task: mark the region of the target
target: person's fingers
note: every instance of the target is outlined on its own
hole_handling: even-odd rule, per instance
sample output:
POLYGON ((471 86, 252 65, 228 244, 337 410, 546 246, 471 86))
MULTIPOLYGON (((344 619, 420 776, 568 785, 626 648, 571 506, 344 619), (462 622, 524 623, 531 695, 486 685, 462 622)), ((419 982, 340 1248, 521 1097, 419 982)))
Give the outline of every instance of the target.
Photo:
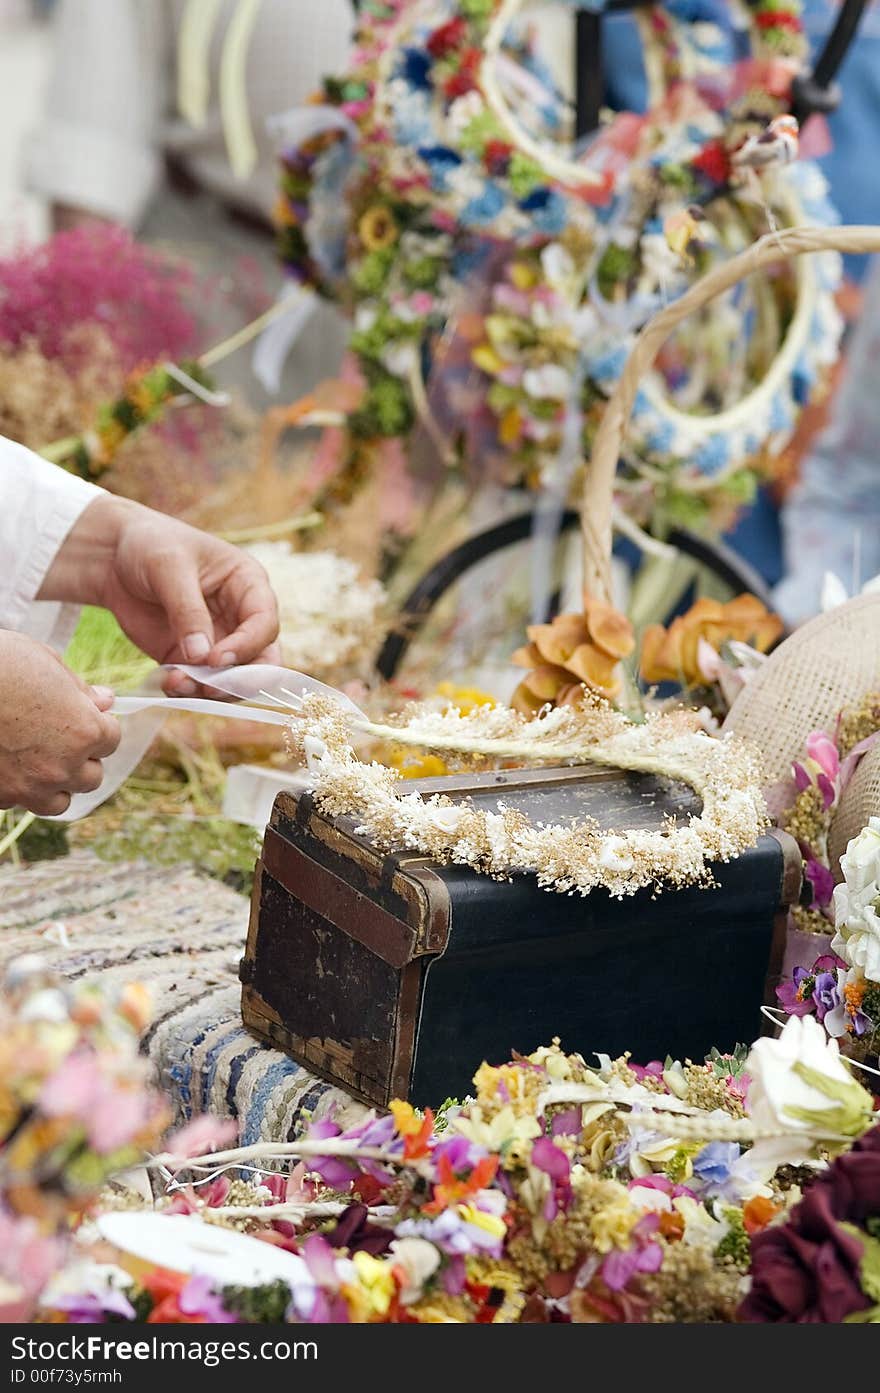
POLYGON ((164 611, 174 643, 168 646, 179 648, 187 662, 202 663, 208 659, 214 640, 214 626, 202 589, 197 563, 194 556, 180 549, 164 556, 157 556, 151 568, 150 576, 156 601, 164 611))
POLYGON ((39 816, 46 817, 58 816, 67 811, 71 801, 71 794, 65 791, 53 791, 31 796, 28 801, 28 810, 39 816))
POLYGON ((192 697, 198 692, 198 685, 194 680, 178 669, 173 669, 164 675, 162 682, 162 689, 167 696, 176 697, 192 697))
POLYGON ((91 687, 90 694, 95 704, 101 712, 109 711, 113 704, 115 699, 115 692, 111 688, 101 685, 96 685, 91 687))
POLYGON ((70 776, 70 792, 81 792, 88 793, 97 790, 102 783, 104 774, 103 767, 100 761, 96 759, 88 759, 76 773, 70 776))
POLYGON ((214 644, 206 660, 209 665, 221 667, 250 663, 277 639, 279 630, 277 601, 262 567, 253 567, 239 570, 230 576, 224 587, 223 599, 224 611, 234 617, 235 629, 214 644))
POLYGON ((121 737, 121 729, 118 719, 104 712, 97 713, 98 720, 96 733, 88 748, 88 754, 95 759, 102 759, 112 754, 118 747, 121 737))

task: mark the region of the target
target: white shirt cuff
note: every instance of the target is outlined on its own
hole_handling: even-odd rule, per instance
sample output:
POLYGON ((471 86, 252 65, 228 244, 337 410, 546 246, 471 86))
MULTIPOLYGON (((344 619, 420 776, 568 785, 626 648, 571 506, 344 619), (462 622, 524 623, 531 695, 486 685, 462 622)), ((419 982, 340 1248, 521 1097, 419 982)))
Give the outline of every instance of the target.
POLYGON ((71 475, 22 446, 0 439, 0 548, 4 562, 0 578, 0 627, 24 632, 62 651, 72 636, 80 609, 75 605, 35 600, 41 585, 61 545, 86 507, 102 493, 96 486, 71 475))

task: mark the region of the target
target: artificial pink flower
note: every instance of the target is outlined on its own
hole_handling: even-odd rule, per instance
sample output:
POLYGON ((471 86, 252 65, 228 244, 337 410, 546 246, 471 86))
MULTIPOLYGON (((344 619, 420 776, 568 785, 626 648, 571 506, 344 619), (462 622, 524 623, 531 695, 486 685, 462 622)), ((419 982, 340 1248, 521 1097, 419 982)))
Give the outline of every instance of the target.
POLYGON ((178 1158, 190 1158, 223 1149, 236 1141, 238 1136, 238 1125, 233 1119, 222 1119, 210 1114, 200 1114, 179 1129, 171 1133, 167 1139, 166 1149, 178 1158))
POLYGON ((839 757, 836 745, 826 732, 817 729, 809 735, 806 742, 806 753, 819 767, 826 776, 832 781, 836 780, 839 770, 839 757))

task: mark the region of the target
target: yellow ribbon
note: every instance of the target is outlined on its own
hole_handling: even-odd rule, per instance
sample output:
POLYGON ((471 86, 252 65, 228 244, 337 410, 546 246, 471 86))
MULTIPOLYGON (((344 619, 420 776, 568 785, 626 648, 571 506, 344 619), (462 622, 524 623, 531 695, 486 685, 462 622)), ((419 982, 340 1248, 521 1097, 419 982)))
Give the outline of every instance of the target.
MULTIPOLYGON (((258 155, 249 113, 247 97, 246 68, 249 45, 262 0, 238 0, 229 22, 222 49, 220 73, 220 110, 227 153, 233 173, 240 178, 246 178, 256 166, 258 155)), ((195 126, 203 125, 206 118, 210 92, 209 73, 209 52, 222 0, 187 0, 178 40, 178 106, 182 115, 195 126)))
POLYGON ((208 51, 222 0, 187 0, 178 37, 178 68, 177 97, 179 113, 195 127, 203 126, 206 119, 210 88, 208 66, 208 51))

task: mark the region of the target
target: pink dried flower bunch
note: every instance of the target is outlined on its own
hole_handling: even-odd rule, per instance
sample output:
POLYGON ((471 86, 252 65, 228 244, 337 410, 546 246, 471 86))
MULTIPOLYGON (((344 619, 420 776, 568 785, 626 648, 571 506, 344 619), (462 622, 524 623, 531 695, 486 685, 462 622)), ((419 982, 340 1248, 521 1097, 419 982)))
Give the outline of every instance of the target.
POLYGON ((14 349, 35 343, 46 357, 60 360, 73 372, 81 366, 76 332, 86 325, 100 326, 111 341, 123 373, 164 358, 177 359, 192 352, 196 336, 196 321, 190 307, 196 277, 185 264, 137 242, 127 230, 111 224, 96 224, 57 234, 42 245, 25 248, 0 260, 0 343, 14 349))

